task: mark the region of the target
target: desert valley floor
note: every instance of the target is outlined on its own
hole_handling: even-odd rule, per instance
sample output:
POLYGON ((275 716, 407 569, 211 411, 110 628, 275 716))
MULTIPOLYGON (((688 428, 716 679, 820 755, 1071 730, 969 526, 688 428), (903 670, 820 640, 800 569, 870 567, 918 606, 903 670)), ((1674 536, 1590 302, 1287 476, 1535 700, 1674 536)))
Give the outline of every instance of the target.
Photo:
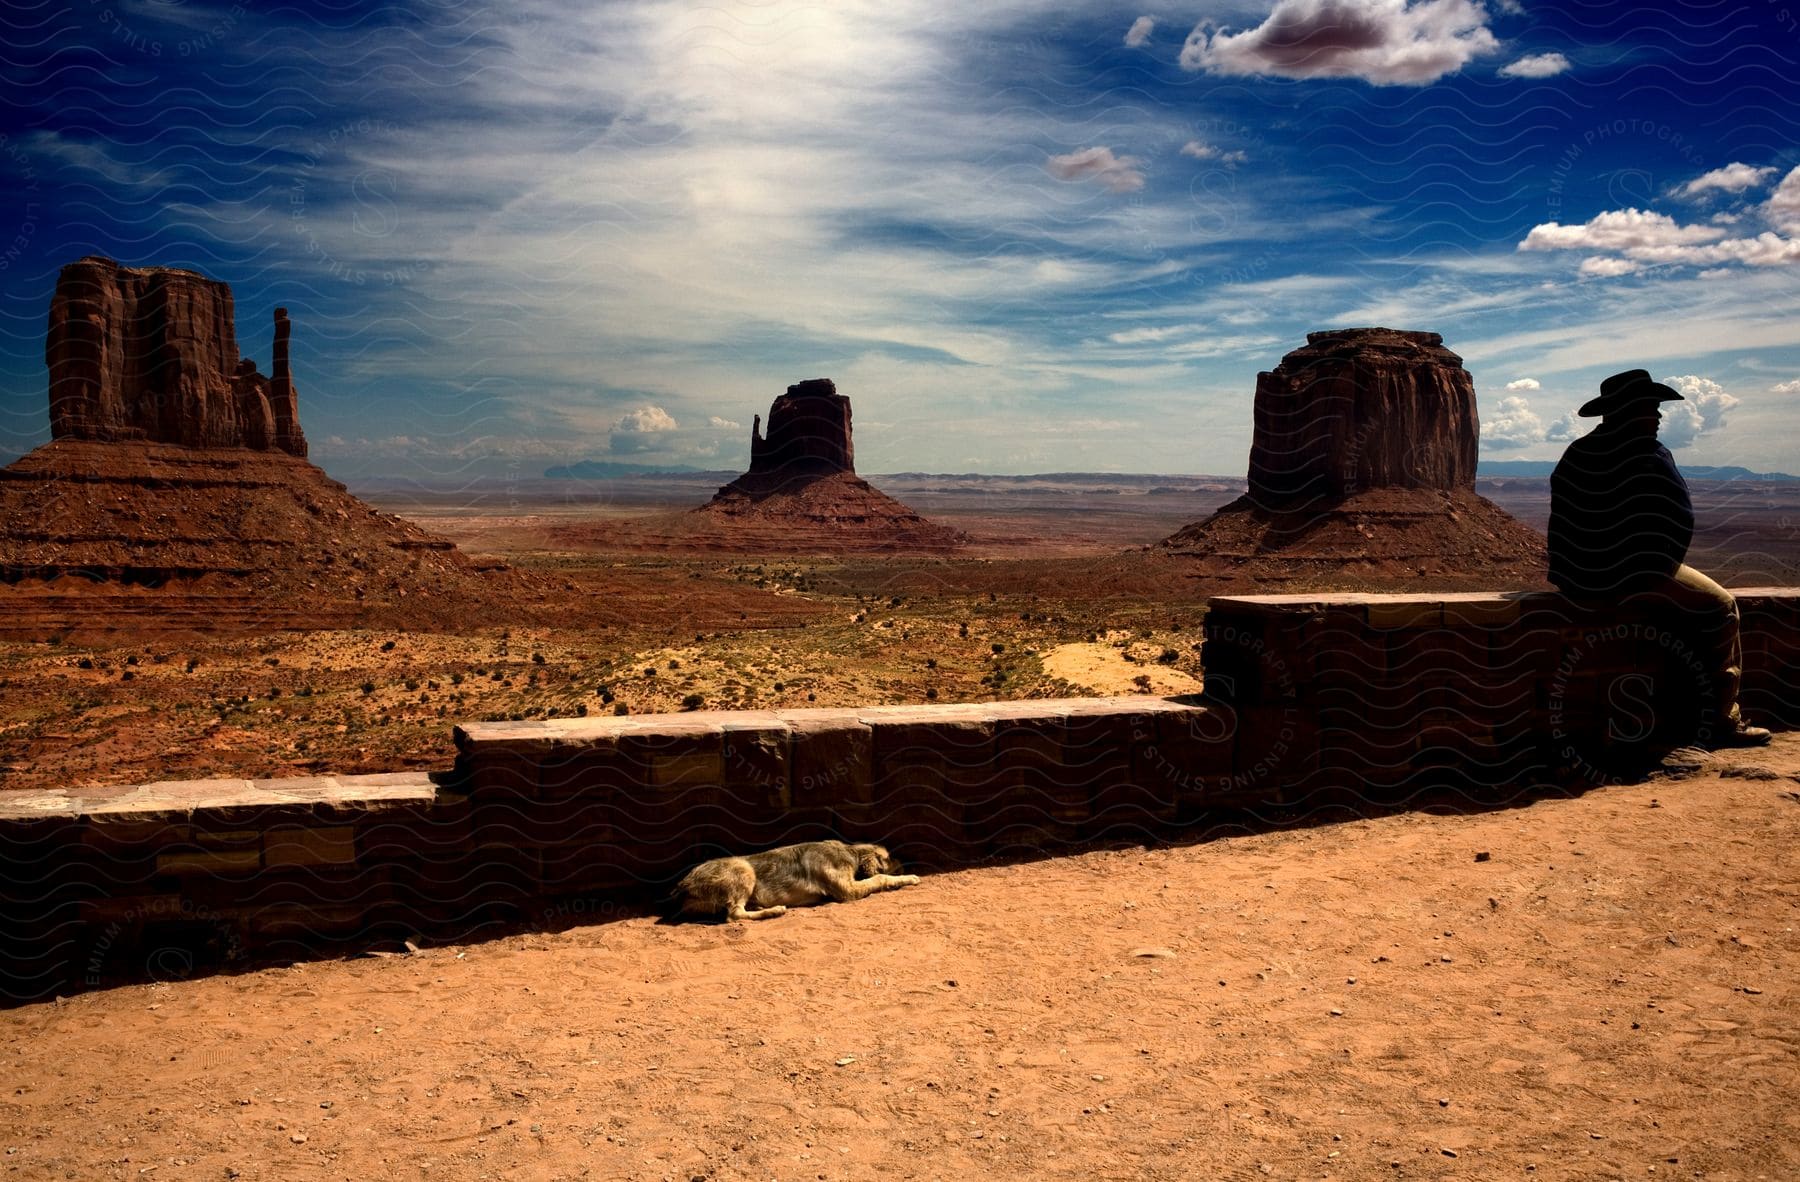
MULTIPOLYGON (((379 506, 453 539, 467 552, 503 558, 551 586, 581 617, 566 624, 465 614, 456 627, 427 632, 338 628, 202 633, 94 610, 79 628, 26 634, 0 644, 0 790, 182 778, 400 770, 448 766, 454 721, 625 712, 998 700, 1086 693, 1189 692, 1198 686, 1204 596, 1256 586, 1194 578, 1183 559, 1156 551, 1153 544, 1238 496, 1243 481, 1201 477, 886 477, 876 483, 973 539, 966 552, 952 557, 863 554, 828 558, 693 552, 679 546, 684 513, 718 486, 717 473, 655 479, 509 482, 468 491, 395 483, 356 490, 379 506)), ((1694 485, 1702 525, 1693 560, 1732 586, 1800 583, 1800 485, 1736 481, 1694 485)), ((1484 481, 1477 491, 1540 529, 1547 514, 1546 480, 1484 481)), ((8 588, 7 610, 24 620, 36 594, 81 601, 83 581, 66 577, 46 586, 8 588)), ((1414 571, 1372 562, 1368 589, 1418 589, 1414 571)))

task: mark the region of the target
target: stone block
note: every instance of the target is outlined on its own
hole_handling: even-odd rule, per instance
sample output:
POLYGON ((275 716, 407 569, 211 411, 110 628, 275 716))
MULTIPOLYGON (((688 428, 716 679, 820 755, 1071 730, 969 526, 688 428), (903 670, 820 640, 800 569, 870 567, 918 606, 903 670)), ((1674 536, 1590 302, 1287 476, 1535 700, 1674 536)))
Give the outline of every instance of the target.
POLYGON ((1444 606, 1441 596, 1398 596, 1370 596, 1365 606, 1366 618, 1371 628, 1380 631, 1440 627, 1444 621, 1444 606))
POLYGON ((157 874, 167 876, 208 875, 245 875, 253 873, 261 867, 261 848, 240 849, 242 850, 173 852, 159 854, 156 859, 157 874))
POLYGON ((872 728, 849 712, 819 712, 825 716, 784 717, 790 728, 789 766, 793 807, 805 820, 828 812, 840 803, 871 803, 874 771, 872 728))
POLYGON ((356 829, 352 825, 325 827, 284 826, 271 829, 263 837, 264 865, 272 869, 281 867, 355 864, 357 856, 356 829))
POLYGON ((773 811, 784 811, 792 806, 790 771, 791 728, 783 722, 764 724, 723 724, 722 729, 722 755, 724 782, 733 797, 748 806, 754 802, 773 811))
POLYGON ((1235 714, 1228 709, 1198 708, 1156 716, 1152 738, 1133 747, 1133 773, 1135 782, 1153 789, 1158 793, 1173 793, 1169 800, 1178 818, 1194 818, 1219 791, 1232 774, 1235 743, 1235 714))
POLYGON ((1492 631, 1510 628, 1518 623, 1525 596, 1518 593, 1496 595, 1488 593, 1445 593, 1441 598, 1444 625, 1454 629, 1478 629, 1492 631))

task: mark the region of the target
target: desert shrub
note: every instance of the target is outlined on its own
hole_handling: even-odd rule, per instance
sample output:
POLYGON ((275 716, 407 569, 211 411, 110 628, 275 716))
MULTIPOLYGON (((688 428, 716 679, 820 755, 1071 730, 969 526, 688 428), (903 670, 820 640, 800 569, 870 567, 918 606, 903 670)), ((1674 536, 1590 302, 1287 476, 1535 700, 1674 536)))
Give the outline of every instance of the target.
POLYGON ((1004 653, 1005 649, 1005 645, 1001 643, 996 642, 991 644, 991 651, 996 654, 1004 653))
POLYGON ((629 706, 623 702, 618 702, 614 704, 613 712, 615 716, 622 716, 630 714, 629 706))
POLYGON ((784 683, 778 681, 773 684, 772 688, 774 692, 779 693, 784 691, 785 687, 784 683))
POLYGON ((189 658, 185 666, 185 672, 192 673, 199 666, 200 662, 198 658, 189 658))
POLYGON ((959 636, 966 639, 969 635, 969 628, 968 623, 964 622, 959 625, 959 636))
POLYGON ((697 692, 688 694, 680 701, 681 709, 685 711, 699 710, 704 704, 704 696, 697 692))
POLYGON ((464 675, 460 672, 454 672, 451 677, 451 683, 454 685, 461 685, 464 681, 464 675))
POLYGON ((586 703, 578 703, 574 709, 578 717, 587 717, 589 710, 586 703))
POLYGON ((420 684, 417 680, 409 679, 405 682, 405 686, 408 691, 418 691, 420 684))
POLYGON ((937 688, 926 688, 925 697, 929 700, 935 700, 939 697, 937 688))
POLYGON ((124 663, 128 666, 136 666, 140 663, 138 657, 134 654, 127 657, 124 663))
POLYGON ((1180 656, 1179 652, 1172 648, 1164 648, 1157 658, 1159 663, 1167 664, 1171 664, 1178 660, 1180 656))
POLYGON ((92 659, 84 656, 75 663, 79 669, 90 670, 94 668, 94 663, 92 659))
POLYGON ((360 687, 362 694, 369 695, 373 693, 376 687, 374 683, 370 681, 365 681, 360 687))
POLYGON ((380 646, 380 651, 385 652, 390 652, 394 650, 396 646, 396 642, 390 638, 380 646))
POLYGON ((540 666, 545 664, 546 660, 545 656, 540 652, 534 652, 531 659, 533 663, 540 666))
POLYGON ((1143 691, 1148 691, 1151 687, 1151 678, 1146 674, 1141 674, 1133 677, 1133 684, 1143 691))

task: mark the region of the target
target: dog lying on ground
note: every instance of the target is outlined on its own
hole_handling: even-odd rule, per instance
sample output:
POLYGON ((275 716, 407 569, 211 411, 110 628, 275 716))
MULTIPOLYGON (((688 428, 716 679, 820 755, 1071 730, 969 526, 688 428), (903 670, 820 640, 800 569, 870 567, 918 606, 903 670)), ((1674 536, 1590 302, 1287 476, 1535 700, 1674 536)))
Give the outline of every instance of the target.
POLYGON ((828 840, 790 845, 747 856, 718 858, 698 865, 681 880, 674 892, 682 914, 723 915, 730 921, 771 918, 784 914, 788 906, 812 904, 827 900, 849 903, 877 892, 918 884, 918 876, 890 873, 901 868, 884 847, 874 844, 852 844, 828 840))

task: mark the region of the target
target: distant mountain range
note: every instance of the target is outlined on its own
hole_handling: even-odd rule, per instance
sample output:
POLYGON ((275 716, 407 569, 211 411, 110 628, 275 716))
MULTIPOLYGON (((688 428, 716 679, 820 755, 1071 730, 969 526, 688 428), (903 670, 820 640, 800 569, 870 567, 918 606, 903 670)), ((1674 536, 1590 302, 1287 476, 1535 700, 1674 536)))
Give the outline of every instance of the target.
POLYGON ((621 462, 587 460, 568 465, 551 467, 545 470, 544 477, 548 479, 608 479, 622 477, 697 473, 711 470, 683 465, 644 465, 621 462))
MULTIPOLYGON (((1693 465, 1677 461, 1681 471, 1689 479, 1708 480, 1743 480, 1777 482, 1800 482, 1800 477, 1780 472, 1758 473, 1742 467, 1693 465)), ((1478 462, 1477 476, 1482 478, 1503 477, 1549 477, 1555 466, 1555 461, 1483 461, 1478 462)))
MULTIPOLYGON (((1147 486, 1151 493, 1170 493, 1188 491, 1178 487, 1162 486, 1171 479, 1242 482, 1242 477, 1121 473, 1088 473, 1062 472, 1025 475, 953 474, 931 474, 911 471, 887 474, 882 478, 902 482, 926 480, 952 480, 974 484, 987 483, 1004 486, 1029 481, 1120 486, 1147 486)), ((545 469, 544 478, 554 480, 595 480, 667 475, 691 476, 708 474, 729 480, 736 472, 683 465, 648 465, 614 461, 587 460, 545 469)), ((1723 481, 1800 482, 1800 476, 1777 472, 1755 472, 1744 467, 1680 464, 1681 471, 1690 479, 1723 481)), ((1476 473, 1479 478, 1542 478, 1550 476, 1556 461, 1511 460, 1495 461, 1481 460, 1476 473)))

